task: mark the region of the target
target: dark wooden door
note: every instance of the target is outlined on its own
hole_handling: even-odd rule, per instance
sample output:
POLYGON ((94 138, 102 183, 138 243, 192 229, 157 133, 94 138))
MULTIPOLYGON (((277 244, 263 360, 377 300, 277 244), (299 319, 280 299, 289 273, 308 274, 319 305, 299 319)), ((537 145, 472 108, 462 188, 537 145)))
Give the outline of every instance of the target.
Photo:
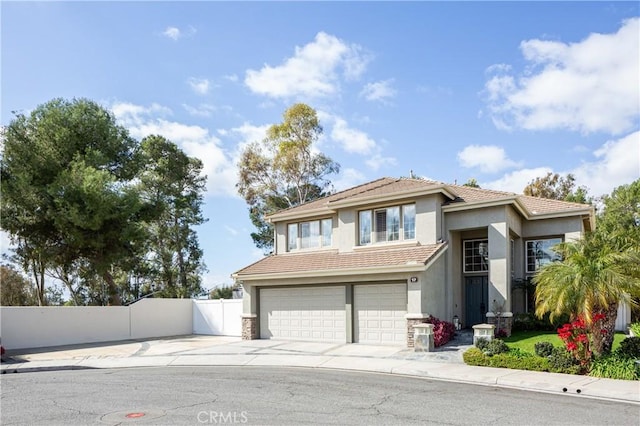
POLYGON ((465 324, 467 327, 486 322, 486 315, 488 308, 488 276, 469 276, 465 278, 465 299, 466 303, 465 312, 465 324))

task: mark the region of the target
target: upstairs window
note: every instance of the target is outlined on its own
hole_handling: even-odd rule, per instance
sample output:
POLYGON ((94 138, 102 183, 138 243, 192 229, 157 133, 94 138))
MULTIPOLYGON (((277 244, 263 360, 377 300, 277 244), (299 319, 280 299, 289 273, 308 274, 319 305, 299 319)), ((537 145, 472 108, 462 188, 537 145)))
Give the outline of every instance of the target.
POLYGON ((380 209, 359 211, 359 245, 366 245, 373 243, 415 239, 415 205, 411 204, 412 205, 396 206, 380 209))
POLYGON ((526 242, 526 269, 527 273, 534 273, 543 266, 552 262, 561 260, 560 255, 552 250, 552 247, 562 242, 562 238, 552 238, 548 239, 530 240, 526 242))
POLYGON ((324 247, 330 247, 332 243, 332 219, 327 219, 289 224, 287 228, 288 230, 288 250, 306 249, 324 247))

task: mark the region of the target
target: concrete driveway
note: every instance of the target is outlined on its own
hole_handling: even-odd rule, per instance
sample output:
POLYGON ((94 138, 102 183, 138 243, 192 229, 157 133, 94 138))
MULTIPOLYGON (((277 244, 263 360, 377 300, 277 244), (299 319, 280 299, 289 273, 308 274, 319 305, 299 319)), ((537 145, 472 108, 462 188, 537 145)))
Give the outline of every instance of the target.
POLYGON ((630 402, 640 404, 640 382, 595 378, 584 376, 483 367, 468 366, 462 362, 462 353, 471 346, 464 336, 430 353, 417 353, 404 347, 394 346, 261 340, 244 341, 237 337, 189 335, 154 339, 56 347, 17 351, 7 351, 8 360, 1 365, 2 373, 73 369, 175 366, 239 366, 328 368, 341 370, 364 371, 413 376, 490 386, 494 386, 630 402))

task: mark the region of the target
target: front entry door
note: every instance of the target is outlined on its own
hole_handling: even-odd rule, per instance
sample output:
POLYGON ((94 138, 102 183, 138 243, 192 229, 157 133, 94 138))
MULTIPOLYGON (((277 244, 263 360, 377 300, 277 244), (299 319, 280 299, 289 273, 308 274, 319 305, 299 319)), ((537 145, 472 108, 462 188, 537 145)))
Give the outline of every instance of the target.
POLYGON ((488 276, 469 276, 465 278, 465 299, 466 303, 465 316, 466 326, 470 327, 476 324, 485 323, 486 321, 486 314, 488 310, 488 276))

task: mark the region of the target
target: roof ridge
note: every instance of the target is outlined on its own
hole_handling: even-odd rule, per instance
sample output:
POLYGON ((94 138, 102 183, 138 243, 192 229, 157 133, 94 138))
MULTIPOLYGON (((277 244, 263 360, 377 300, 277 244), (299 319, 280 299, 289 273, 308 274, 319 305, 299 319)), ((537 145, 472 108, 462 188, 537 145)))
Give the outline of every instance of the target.
POLYGON ((343 190, 329 196, 334 196, 363 187, 367 185, 373 184, 379 181, 388 180, 392 180, 389 182, 387 182, 378 186, 357 192, 350 195, 356 195, 371 191, 371 190, 383 187, 399 181, 400 179, 396 178, 386 177, 382 177, 369 182, 368 182, 343 190))
POLYGON ((513 192, 497 190, 485 188, 478 188, 469 186, 454 184, 446 184, 447 186, 468 190, 483 192, 489 192, 507 195, 510 196, 517 196, 522 195, 513 192))
POLYGON ((550 198, 541 197, 537 196, 533 196, 524 194, 518 194, 519 197, 530 199, 537 201, 540 201, 552 203, 561 203, 570 205, 581 206, 592 206, 591 204, 587 203, 580 203, 569 201, 561 200, 550 198))

